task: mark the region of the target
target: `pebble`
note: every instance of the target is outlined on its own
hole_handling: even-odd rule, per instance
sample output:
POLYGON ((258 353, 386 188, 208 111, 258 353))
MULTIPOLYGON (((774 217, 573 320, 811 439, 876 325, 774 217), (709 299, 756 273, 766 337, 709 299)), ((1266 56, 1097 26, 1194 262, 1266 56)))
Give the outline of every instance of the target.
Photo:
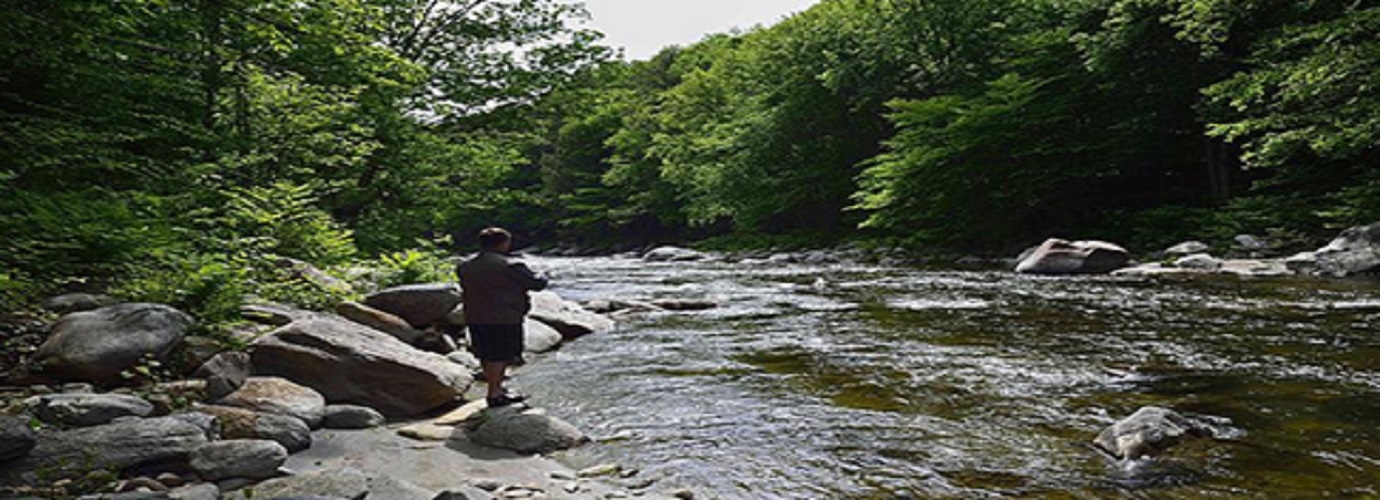
POLYGON ((153 479, 146 477, 136 477, 123 481, 117 489, 118 492, 123 492, 136 491, 140 489, 144 489, 155 492, 166 492, 170 489, 163 484, 153 479))
POLYGON ((586 478, 604 476, 609 476, 617 474, 621 471, 621 467, 616 464, 601 464, 578 471, 577 475, 582 478, 586 478))
POLYGON ((618 476, 625 479, 633 477, 639 474, 640 470, 636 468, 628 468, 621 470, 618 474, 618 476))
POLYGON ((549 477, 556 480, 572 480, 577 479, 577 476, 573 473, 569 471, 560 470, 550 472, 549 477))
POLYGON ((604 498, 609 499, 617 499, 628 498, 628 493, 621 491, 613 491, 604 495, 604 498))
POLYGON ((574 481, 569 482, 565 483, 563 489, 568 493, 574 494, 581 490, 581 486, 579 483, 574 481))
POLYGON ((686 489, 679 489, 668 492, 668 495, 679 500, 693 500, 695 496, 692 490, 686 489))
POLYGON ((155 479, 159 482, 170 488, 177 488, 186 484, 185 479, 178 475, 170 472, 166 472, 158 475, 155 479))
POLYGON ((647 478, 643 479, 626 483, 625 484, 628 489, 635 490, 644 490, 654 485, 656 481, 653 479, 647 478))
POLYGON ((493 479, 476 479, 471 482, 472 485, 477 488, 482 490, 492 492, 497 490, 503 486, 501 482, 493 479))

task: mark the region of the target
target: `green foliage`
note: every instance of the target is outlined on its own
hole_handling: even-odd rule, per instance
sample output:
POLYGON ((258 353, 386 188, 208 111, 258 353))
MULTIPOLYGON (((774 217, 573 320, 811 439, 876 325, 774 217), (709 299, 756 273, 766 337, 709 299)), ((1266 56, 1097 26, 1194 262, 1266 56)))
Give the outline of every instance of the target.
POLYGON ((329 215, 316 207, 317 200, 314 186, 279 182, 268 186, 228 190, 224 221, 219 221, 233 237, 225 242, 230 246, 229 250, 257 255, 290 257, 327 265, 342 263, 353 257, 356 252, 350 231, 334 221, 329 215))
POLYGON ((410 284, 448 282, 455 281, 455 263, 441 250, 426 250, 411 249, 380 256, 376 265, 379 275, 373 277, 373 281, 381 288, 410 284))

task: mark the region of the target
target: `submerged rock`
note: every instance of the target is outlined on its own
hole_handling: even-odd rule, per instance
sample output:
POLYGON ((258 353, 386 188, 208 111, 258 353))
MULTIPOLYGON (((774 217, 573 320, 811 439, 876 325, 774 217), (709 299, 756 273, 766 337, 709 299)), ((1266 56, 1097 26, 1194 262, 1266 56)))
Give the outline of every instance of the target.
POLYGON ((647 261, 654 262, 680 262, 706 260, 709 256, 706 254, 695 250, 671 246, 662 246, 649 251, 643 254, 642 258, 647 261))
POLYGON ((1023 254, 1015 269, 1017 273, 1032 274, 1084 274, 1107 273, 1127 266, 1130 260, 1129 254, 1124 248, 1111 243, 1099 241, 1070 241, 1054 238, 1047 240, 1039 246, 1023 254))
POLYGON ((1186 437, 1202 437, 1211 435, 1210 430, 1172 410, 1160 407, 1148 406, 1140 409, 1129 417, 1103 430, 1093 441, 1096 445, 1119 459, 1134 459, 1157 454, 1176 444, 1186 437))
POLYGON ((65 315, 52 327, 52 333, 38 349, 36 359, 46 372, 65 379, 95 382, 110 382, 118 380, 120 372, 133 367, 146 358, 165 359, 175 346, 181 342, 195 322, 190 316, 173 308, 158 304, 133 303, 105 307, 89 311, 65 315))

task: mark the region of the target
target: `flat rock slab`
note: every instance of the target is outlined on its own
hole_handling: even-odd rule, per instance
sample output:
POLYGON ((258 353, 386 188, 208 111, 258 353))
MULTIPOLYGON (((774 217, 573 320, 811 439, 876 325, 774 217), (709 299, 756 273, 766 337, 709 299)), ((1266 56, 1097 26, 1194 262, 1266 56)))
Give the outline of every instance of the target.
POLYGON ((423 422, 409 425, 398 429, 398 434, 408 438, 425 441, 446 441, 450 439, 455 431, 454 427, 438 425, 423 422))
MULTIPOLYGON (((361 430, 321 430, 314 433, 316 446, 288 458, 285 468, 305 473, 351 467, 374 474, 392 477, 431 491, 474 491, 474 484, 485 481, 499 485, 528 485, 541 488, 550 499, 580 499, 601 498, 616 489, 598 481, 583 482, 585 487, 578 494, 566 493, 563 488, 565 481, 552 480, 553 473, 567 478, 575 472, 550 459, 475 445, 464 439, 453 439, 440 446, 418 447, 416 442, 396 434, 392 429, 382 428, 361 430)), ((269 498, 256 489, 256 498, 269 498)), ((644 499, 664 498, 649 494, 644 499)))

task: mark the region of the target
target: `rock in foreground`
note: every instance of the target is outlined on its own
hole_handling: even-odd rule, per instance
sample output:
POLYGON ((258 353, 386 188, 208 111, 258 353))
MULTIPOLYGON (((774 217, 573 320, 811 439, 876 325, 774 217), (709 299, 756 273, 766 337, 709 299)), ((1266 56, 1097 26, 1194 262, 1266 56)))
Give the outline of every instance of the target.
POLYGON ((288 452, 280 443, 269 440, 228 440, 205 444, 193 451, 190 458, 190 465, 204 479, 215 481, 232 478, 267 479, 276 476, 279 468, 287 460, 288 452))
POLYGON ((256 341, 252 348, 252 358, 256 373, 283 377, 316 390, 332 403, 351 403, 373 408, 388 416, 401 417, 416 415, 454 401, 467 389, 473 379, 468 371, 436 354, 420 351, 385 333, 339 318, 322 315, 291 323, 256 341))
POLYGON ((1069 241, 1055 238, 1051 238, 1022 257, 1014 270, 1019 273, 1032 274, 1092 274, 1107 273, 1127 266, 1130 260, 1129 254, 1124 248, 1111 243, 1099 241, 1069 241))
POLYGON ((464 424, 466 431, 465 435, 473 442, 480 445, 526 453, 545 453, 572 448, 587 442, 589 438, 571 424, 546 414, 539 410, 516 405, 502 408, 486 410, 464 424))
POLYGON ((324 415, 326 403, 324 397, 316 391, 279 377, 249 377, 240 388, 215 403, 220 405, 244 408, 260 412, 289 416, 300 419, 312 428, 319 427, 324 415))
POLYGON ((128 419, 105 425, 65 431, 41 432, 37 444, 27 457, 6 465, 0 475, 0 480, 7 484, 33 483, 40 473, 49 480, 83 475, 93 469, 106 469, 117 471, 144 464, 184 461, 192 451, 208 442, 204 430, 193 424, 170 416, 151 419, 128 419))
POLYGON ((52 327, 52 333, 39 348, 36 358, 46 372, 64 379, 97 382, 110 382, 118 380, 120 372, 133 367, 146 357, 164 359, 183 338, 195 321, 185 313, 164 305, 140 303, 132 303, 105 307, 89 311, 74 313, 64 316, 52 327))
POLYGON ((26 455, 35 446, 37 434, 29 427, 26 419, 5 415, 0 415, 0 463, 20 458, 26 455))

